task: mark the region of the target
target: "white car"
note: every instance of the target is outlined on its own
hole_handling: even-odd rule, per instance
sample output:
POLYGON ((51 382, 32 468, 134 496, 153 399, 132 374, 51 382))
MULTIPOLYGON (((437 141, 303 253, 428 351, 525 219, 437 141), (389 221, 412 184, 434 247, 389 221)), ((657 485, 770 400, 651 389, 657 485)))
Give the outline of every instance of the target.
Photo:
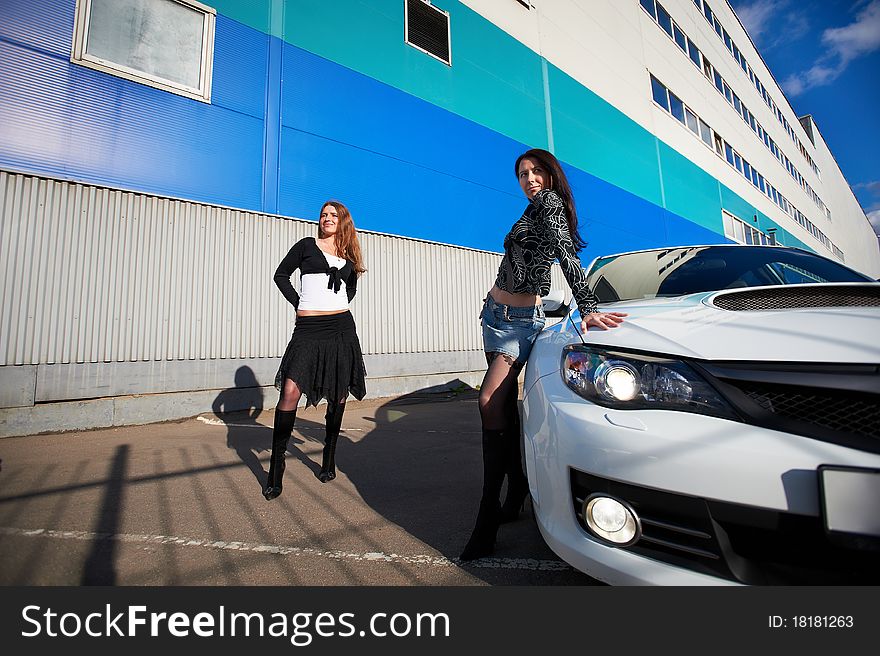
POLYGON ((523 399, 523 449, 536 521, 546 542, 565 562, 598 579, 615 585, 836 584, 856 585, 880 583, 880 284, 840 264, 804 250, 780 247, 723 245, 657 249, 597 258, 588 271, 590 285, 600 299, 600 310, 629 313, 622 326, 581 336, 576 311, 539 335, 525 370, 523 399))

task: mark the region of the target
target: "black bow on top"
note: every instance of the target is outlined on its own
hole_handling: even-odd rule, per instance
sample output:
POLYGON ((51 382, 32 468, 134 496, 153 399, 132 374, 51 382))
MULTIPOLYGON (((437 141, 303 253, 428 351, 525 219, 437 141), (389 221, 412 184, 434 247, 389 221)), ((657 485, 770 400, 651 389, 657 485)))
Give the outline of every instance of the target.
POLYGON ((328 273, 329 278, 328 285, 328 289, 332 289, 334 293, 338 293, 341 287, 342 278, 341 277, 339 268, 335 267, 330 267, 328 273))

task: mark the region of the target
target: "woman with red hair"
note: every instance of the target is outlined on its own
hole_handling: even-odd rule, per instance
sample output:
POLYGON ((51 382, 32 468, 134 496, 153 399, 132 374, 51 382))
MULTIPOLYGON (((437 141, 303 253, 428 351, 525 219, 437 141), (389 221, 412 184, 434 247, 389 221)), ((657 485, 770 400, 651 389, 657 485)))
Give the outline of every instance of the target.
POLYGON ((274 275, 274 283, 296 311, 296 326, 274 381, 281 394, 276 408, 269 473, 263 495, 270 501, 281 494, 286 448, 295 422, 297 405, 302 395, 306 395, 306 407, 327 399, 325 443, 319 479, 324 483, 335 479, 335 452, 346 401, 350 394, 360 400, 366 395, 364 363, 354 321, 348 307, 356 292, 358 278, 365 270, 356 230, 349 210, 339 201, 326 201, 320 212, 317 237, 307 237, 296 243, 281 262, 274 275), (301 274, 301 290, 298 294, 291 283, 291 276, 297 268, 301 274))

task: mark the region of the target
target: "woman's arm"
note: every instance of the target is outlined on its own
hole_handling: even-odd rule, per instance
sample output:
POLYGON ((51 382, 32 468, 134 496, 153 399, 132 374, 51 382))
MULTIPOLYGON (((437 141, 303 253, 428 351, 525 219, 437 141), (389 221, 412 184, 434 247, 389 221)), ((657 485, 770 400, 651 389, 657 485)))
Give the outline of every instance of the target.
POLYGON ((546 234, 552 244, 553 254, 559 261, 563 274, 571 288, 582 317, 597 312, 597 298, 589 288, 579 259, 576 254, 569 230, 565 208, 562 200, 556 192, 546 189, 537 193, 533 200, 546 234))
POLYGON ((303 245, 305 240, 299 240, 290 250, 276 269, 273 279, 276 285, 289 303, 296 309, 299 303, 299 297, 291 282, 291 277, 294 271, 301 265, 303 254, 303 245))
POLYGON ((357 290, 357 283, 358 279, 357 272, 352 264, 351 271, 346 281, 346 289, 347 297, 349 304, 353 299, 357 290))

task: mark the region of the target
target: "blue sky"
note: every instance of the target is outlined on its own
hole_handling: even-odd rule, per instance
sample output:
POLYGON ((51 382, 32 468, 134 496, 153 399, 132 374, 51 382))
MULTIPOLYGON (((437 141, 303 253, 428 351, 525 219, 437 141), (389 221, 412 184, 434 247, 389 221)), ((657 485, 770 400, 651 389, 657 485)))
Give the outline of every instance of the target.
POLYGON ((880 0, 729 0, 798 116, 811 115, 877 233, 880 234, 880 0))

